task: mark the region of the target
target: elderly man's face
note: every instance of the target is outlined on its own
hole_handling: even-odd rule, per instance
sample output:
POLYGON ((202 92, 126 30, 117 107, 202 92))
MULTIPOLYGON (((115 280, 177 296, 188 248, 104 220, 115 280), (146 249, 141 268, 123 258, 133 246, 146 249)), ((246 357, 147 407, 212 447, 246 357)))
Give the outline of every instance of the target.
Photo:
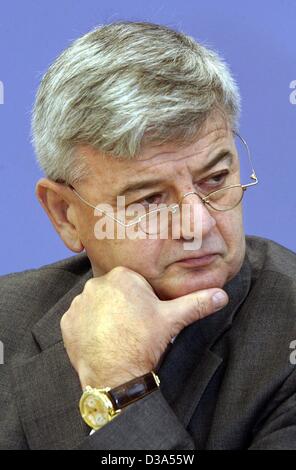
MULTIPOLYGON (((238 272, 242 264, 245 252, 245 241, 243 228, 241 204, 228 212, 217 212, 203 205, 196 195, 189 196, 187 202, 195 202, 200 205, 202 220, 202 245, 199 250, 184 251, 184 238, 176 239, 171 238, 165 239, 113 239, 97 240, 94 234, 94 226, 97 220, 92 209, 84 204, 73 193, 75 208, 78 212, 78 228, 80 239, 91 262, 94 276, 98 276, 109 271, 116 266, 125 266, 143 275, 152 286, 161 299, 172 299, 200 289, 215 287, 221 287, 238 272), (196 261, 188 260, 206 254, 214 254, 198 266, 196 261)), ((164 145, 144 149, 139 158, 132 160, 117 160, 113 158, 104 158, 97 152, 86 147, 82 148, 92 170, 92 177, 74 187, 87 200, 93 204, 106 203, 116 206, 116 197, 127 184, 131 185, 135 182, 150 180, 157 180, 153 186, 137 189, 125 195, 127 205, 144 200, 149 197, 148 201, 163 198, 170 203, 179 201, 184 193, 196 190, 196 184, 215 190, 220 173, 230 172, 232 182, 239 183, 239 163, 231 130, 223 120, 217 116, 208 120, 195 143, 181 149, 172 145, 164 145), (225 149, 233 158, 232 164, 225 158, 205 172, 204 167, 225 149)))

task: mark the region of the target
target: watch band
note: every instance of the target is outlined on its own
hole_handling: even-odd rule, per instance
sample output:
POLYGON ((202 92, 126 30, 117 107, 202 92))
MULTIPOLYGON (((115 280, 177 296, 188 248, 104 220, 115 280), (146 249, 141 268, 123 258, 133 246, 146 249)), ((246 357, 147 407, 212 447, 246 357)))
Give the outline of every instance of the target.
POLYGON ((122 409, 141 398, 149 394, 158 388, 160 383, 158 376, 153 372, 149 372, 149 373, 131 380, 123 384, 108 391, 108 395, 113 403, 115 411, 116 410, 122 409))

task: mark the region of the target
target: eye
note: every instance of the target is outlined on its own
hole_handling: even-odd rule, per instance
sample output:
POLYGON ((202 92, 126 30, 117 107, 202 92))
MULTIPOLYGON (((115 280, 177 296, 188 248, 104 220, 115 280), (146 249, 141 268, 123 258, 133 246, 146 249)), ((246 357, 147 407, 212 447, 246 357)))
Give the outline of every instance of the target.
POLYGON ((198 183, 198 186, 206 190, 214 190, 222 186, 226 185, 227 176, 229 175, 229 171, 228 170, 224 170, 224 171, 205 179, 198 183))
POLYGON ((161 204, 163 201, 163 194, 161 193, 154 193, 156 194, 149 195, 137 202, 145 206, 149 206, 151 204, 161 204))

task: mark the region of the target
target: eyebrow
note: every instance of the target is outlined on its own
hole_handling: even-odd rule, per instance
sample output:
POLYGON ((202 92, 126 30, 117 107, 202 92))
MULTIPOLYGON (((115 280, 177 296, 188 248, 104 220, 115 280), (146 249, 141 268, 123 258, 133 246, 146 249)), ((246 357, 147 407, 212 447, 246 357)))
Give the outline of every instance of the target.
MULTIPOLYGON (((164 182, 166 180, 163 178, 153 178, 155 179, 137 181, 133 183, 129 183, 122 187, 117 194, 119 196, 125 195, 123 196, 129 195, 139 190, 149 189, 158 185, 164 182)), ((212 160, 205 165, 202 169, 198 170, 198 173, 202 173, 208 171, 219 163, 226 160, 230 167, 233 162, 233 157, 232 153, 228 150, 221 150, 212 160)))

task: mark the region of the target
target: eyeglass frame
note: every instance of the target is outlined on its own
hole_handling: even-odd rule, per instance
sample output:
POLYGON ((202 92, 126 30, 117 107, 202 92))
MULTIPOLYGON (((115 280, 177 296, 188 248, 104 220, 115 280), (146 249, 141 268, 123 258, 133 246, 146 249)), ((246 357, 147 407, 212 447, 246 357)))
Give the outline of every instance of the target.
MULTIPOLYGON (((83 202, 90 207, 110 218, 122 226, 126 228, 138 224, 145 218, 151 214, 155 212, 159 212, 165 209, 170 209, 174 214, 179 207, 181 203, 185 197, 191 194, 196 194, 200 199, 203 204, 210 206, 214 210, 220 212, 225 212, 233 209, 239 205, 243 198, 244 193, 247 189, 247 188, 255 185, 259 183, 258 177, 257 177, 252 160, 251 153, 248 145, 245 139, 237 132, 233 129, 233 133, 239 138, 246 148, 249 161, 252 171, 250 177, 254 182, 246 184, 237 184, 226 186, 217 190, 211 192, 204 196, 200 194, 196 191, 191 191, 184 194, 180 199, 178 203, 172 204, 168 206, 153 209, 146 214, 139 216, 136 220, 126 224, 121 221, 107 212, 90 203, 81 196, 71 184, 67 184, 74 194, 83 202), (231 189, 237 187, 242 187, 242 196, 240 200, 232 207, 228 209, 218 209, 212 206, 210 202, 207 199, 212 195, 226 189, 231 189)), ((65 184, 67 183, 61 181, 57 181, 65 184)))

